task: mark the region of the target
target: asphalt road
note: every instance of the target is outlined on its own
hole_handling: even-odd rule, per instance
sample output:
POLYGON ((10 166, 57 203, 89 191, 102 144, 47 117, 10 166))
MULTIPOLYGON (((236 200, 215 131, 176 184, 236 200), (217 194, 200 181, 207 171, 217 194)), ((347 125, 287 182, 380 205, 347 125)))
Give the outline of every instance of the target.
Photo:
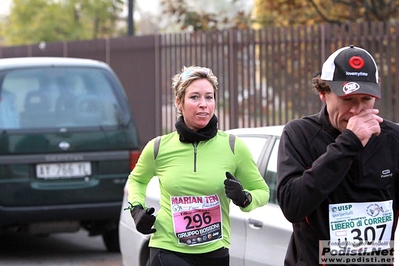
POLYGON ((5 266, 29 266, 38 265, 77 266, 122 266, 121 253, 108 253, 103 243, 101 236, 89 237, 86 231, 82 230, 75 233, 63 233, 55 234, 45 237, 19 236, 0 236, 0 265, 5 266))

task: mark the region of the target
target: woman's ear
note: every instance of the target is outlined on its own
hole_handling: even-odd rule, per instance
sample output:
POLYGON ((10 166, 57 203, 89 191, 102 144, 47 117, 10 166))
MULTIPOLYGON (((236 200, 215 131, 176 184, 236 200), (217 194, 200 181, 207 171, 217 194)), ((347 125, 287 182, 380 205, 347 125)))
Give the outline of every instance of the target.
POLYGON ((175 105, 176 109, 181 111, 181 103, 180 99, 176 97, 175 100, 175 105))

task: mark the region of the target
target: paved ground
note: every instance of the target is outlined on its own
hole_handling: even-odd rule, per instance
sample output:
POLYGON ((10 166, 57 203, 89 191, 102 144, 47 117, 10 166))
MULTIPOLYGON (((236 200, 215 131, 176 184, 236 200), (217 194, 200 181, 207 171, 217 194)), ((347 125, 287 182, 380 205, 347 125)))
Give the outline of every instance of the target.
POLYGON ((43 265, 72 266, 118 266, 122 265, 121 253, 109 253, 107 252, 100 236, 92 237, 88 237, 86 231, 82 230, 76 233, 70 233, 54 234, 47 237, 11 236, 0 236, 0 265, 5 266, 22 266, 43 265))

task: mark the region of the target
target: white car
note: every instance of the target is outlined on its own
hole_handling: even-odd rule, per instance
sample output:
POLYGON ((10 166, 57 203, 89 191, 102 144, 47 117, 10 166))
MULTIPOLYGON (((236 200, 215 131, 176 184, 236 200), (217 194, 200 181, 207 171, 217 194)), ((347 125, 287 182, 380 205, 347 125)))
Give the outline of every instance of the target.
MULTIPOLYGON (((231 223, 231 231, 230 266, 283 265, 285 254, 292 231, 292 226, 283 215, 281 210, 277 204, 276 191, 276 182, 277 150, 283 126, 268 126, 270 127, 248 128, 235 129, 227 131, 242 139, 248 146, 255 160, 262 175, 265 179, 270 189, 270 198, 269 203, 248 213, 243 212, 231 202, 231 209, 230 213, 231 223)), ((149 235, 144 235, 140 233, 135 229, 135 225, 129 211, 122 210, 128 206, 127 197, 127 188, 125 187, 119 226, 119 236, 123 265, 128 266, 144 266, 149 265, 149 249, 148 247, 149 235)), ((147 206, 153 206, 157 211, 159 208, 159 202, 160 194, 157 177, 154 177, 148 185, 146 202, 147 206)))

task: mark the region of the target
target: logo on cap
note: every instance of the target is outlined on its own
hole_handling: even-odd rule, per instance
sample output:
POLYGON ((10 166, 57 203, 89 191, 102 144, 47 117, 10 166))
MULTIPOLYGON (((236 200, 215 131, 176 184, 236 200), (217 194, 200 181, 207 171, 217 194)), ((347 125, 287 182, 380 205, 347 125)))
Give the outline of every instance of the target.
POLYGON ((344 83, 343 90, 343 91, 345 95, 350 94, 360 89, 360 85, 358 83, 354 82, 349 82, 345 84, 344 83))
POLYGON ((360 69, 364 67, 365 62, 364 62, 363 58, 362 58, 359 56, 352 56, 349 60, 349 64, 352 68, 356 69, 360 69))

